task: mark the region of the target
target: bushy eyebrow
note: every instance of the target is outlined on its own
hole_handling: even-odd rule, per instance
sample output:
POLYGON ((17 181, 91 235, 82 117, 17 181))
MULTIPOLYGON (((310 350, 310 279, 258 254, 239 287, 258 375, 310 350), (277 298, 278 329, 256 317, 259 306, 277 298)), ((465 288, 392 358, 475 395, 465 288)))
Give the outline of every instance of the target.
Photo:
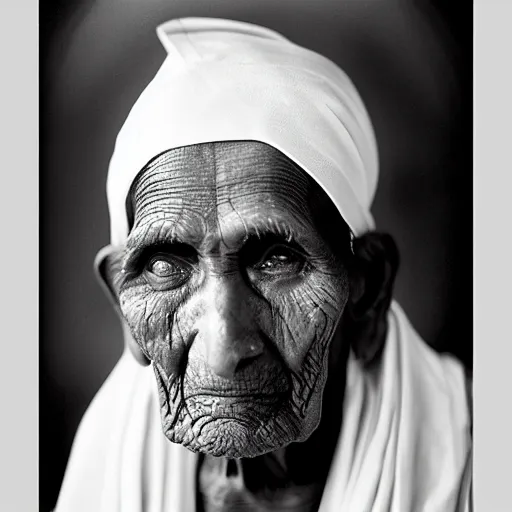
POLYGON ((158 225, 149 225, 145 227, 136 229, 130 233, 122 257, 122 268, 124 272, 132 272, 135 268, 142 255, 149 251, 153 251, 159 248, 169 248, 172 246, 184 245, 177 233, 172 229, 173 224, 169 222, 163 222, 158 225))

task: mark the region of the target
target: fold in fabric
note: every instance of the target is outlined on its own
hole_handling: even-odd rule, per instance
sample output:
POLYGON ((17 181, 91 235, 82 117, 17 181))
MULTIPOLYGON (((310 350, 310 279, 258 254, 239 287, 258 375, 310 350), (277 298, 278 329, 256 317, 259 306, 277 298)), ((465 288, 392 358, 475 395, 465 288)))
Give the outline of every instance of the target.
MULTIPOLYGON (((319 510, 323 512, 468 512, 470 481, 467 469, 471 450, 470 419, 464 372, 460 363, 450 356, 437 354, 420 339, 397 303, 393 303, 389 315, 389 330, 382 358, 372 369, 363 369, 353 357, 349 358, 344 405, 344 421, 319 510)), ((162 432, 156 384, 151 367, 139 366, 130 353, 126 351, 88 409, 76 436, 57 506, 56 512, 180 512, 195 510, 197 455, 167 440, 162 432)))

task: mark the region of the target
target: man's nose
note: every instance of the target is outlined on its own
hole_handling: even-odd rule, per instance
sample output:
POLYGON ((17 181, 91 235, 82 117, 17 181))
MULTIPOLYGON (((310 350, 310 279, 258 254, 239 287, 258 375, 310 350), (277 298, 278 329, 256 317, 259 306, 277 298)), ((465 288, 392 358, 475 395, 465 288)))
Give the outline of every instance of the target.
POLYGON ((204 291, 203 304, 203 313, 199 321, 198 332, 196 340, 210 368, 217 376, 227 379, 233 379, 235 375, 261 355, 264 351, 265 347, 259 331, 255 312, 251 306, 250 291, 241 278, 233 277, 217 277, 212 279, 204 291))

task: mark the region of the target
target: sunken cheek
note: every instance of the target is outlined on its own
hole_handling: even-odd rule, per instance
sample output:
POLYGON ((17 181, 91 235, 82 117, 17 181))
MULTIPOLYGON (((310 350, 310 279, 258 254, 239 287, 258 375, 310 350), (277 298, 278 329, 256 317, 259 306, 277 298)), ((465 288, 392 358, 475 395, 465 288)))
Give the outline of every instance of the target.
POLYGON ((292 371, 299 372, 306 355, 314 345, 326 345, 332 336, 334 328, 341 316, 348 294, 348 289, 344 280, 341 275, 329 275, 319 272, 313 272, 298 285, 281 290, 274 290, 266 295, 271 299, 272 309, 272 326, 269 338, 275 341, 279 350, 292 371))
MULTIPOLYGON (((292 371, 299 372, 306 355, 313 344, 323 345, 328 342, 346 301, 346 286, 341 274, 329 274, 319 271, 312 271, 308 275, 296 278, 290 281, 261 282, 257 291, 258 299, 266 304, 265 313, 257 319, 260 328, 271 342, 292 371)), ((201 313, 190 306, 193 296, 190 283, 174 290, 156 291, 148 284, 143 276, 139 276, 122 291, 120 295, 122 310, 135 339, 151 359, 162 365, 170 373, 177 371, 196 319, 201 313), (175 364, 169 364, 174 360, 175 364)), ((257 293, 248 289, 247 293, 257 293)))
POLYGON ((183 289, 168 291, 156 291, 150 285, 146 283, 143 277, 138 277, 137 283, 133 283, 124 291, 120 292, 120 303, 123 314, 135 339, 152 360, 158 360, 163 348, 168 350, 179 341, 181 346, 185 340, 171 340, 171 337, 176 337, 173 327, 175 323, 175 314, 184 299, 183 289))

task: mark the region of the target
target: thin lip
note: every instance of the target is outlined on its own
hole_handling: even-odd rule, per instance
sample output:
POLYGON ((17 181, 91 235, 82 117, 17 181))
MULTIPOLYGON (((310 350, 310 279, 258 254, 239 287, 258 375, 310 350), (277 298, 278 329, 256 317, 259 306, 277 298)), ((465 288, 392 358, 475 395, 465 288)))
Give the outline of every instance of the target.
POLYGON ((185 400, 200 397, 244 399, 248 400, 248 399, 256 401, 276 401, 283 398, 287 395, 287 391, 274 392, 270 393, 252 392, 229 392, 207 391, 201 391, 185 396, 185 400))

